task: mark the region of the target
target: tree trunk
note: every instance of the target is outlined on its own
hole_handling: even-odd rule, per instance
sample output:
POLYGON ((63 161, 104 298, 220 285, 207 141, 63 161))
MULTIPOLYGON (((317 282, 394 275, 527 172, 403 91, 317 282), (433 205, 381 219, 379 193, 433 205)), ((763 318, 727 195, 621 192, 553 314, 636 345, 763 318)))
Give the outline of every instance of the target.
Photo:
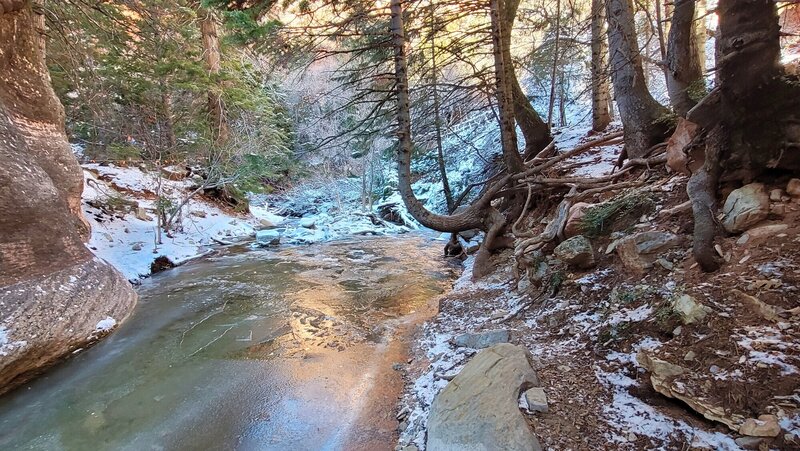
POLYGON ((496 91, 500 121, 502 147, 505 165, 509 173, 516 173, 521 171, 524 166, 523 160, 518 150, 516 135, 516 127, 514 114, 512 89, 510 87, 509 80, 513 75, 513 67, 510 61, 506 56, 510 55, 510 51, 505 45, 510 43, 510 29, 506 29, 506 24, 501 13, 504 9, 504 0, 490 0, 490 14, 492 31, 493 51, 495 71, 496 91))
POLYGON ((505 0, 503 24, 506 31, 503 36, 502 48, 504 61, 506 61, 510 72, 508 81, 512 92, 514 113, 518 125, 519 125, 526 143, 524 155, 526 160, 534 156, 548 145, 552 140, 549 127, 542 119, 532 106, 520 84, 513 68, 513 61, 510 50, 511 46, 511 34, 515 20, 520 0, 505 0))
POLYGON ((434 110, 435 129, 437 150, 437 161, 442 181, 443 190, 446 202, 448 214, 452 214, 455 209, 455 203, 449 183, 444 156, 441 128, 442 124, 440 109, 441 104, 438 87, 438 75, 437 56, 435 38, 436 34, 434 4, 430 4, 430 18, 431 32, 430 36, 431 46, 432 78, 432 83, 434 110))
POLYGON ((592 119, 593 131, 598 132, 605 130, 611 121, 610 102, 610 93, 607 57, 607 44, 605 30, 605 8, 602 0, 592 0, 591 34, 592 38, 591 45, 592 59, 591 66, 592 88, 592 119))
POLYGON ((675 0, 672 24, 668 38, 668 43, 666 63, 667 69, 667 86, 672 107, 678 115, 685 117, 688 112, 705 94, 703 71, 698 50, 698 40, 696 36, 695 17, 695 0, 675 0))
POLYGON ((230 133, 224 101, 219 92, 221 87, 217 79, 221 70, 221 56, 217 22, 212 12, 204 8, 199 8, 198 13, 202 40, 204 64, 215 85, 209 90, 207 105, 214 144, 223 144, 229 139, 230 133))
MULTIPOLYGON (((164 84, 162 84, 162 113, 164 117, 164 133, 166 138, 169 152, 174 151, 177 146, 177 139, 175 131, 173 110, 172 95, 168 87, 164 84)), ((163 143, 159 138, 159 147, 158 151, 160 156, 163 147, 163 143)))
POLYGON ((391 0, 390 6, 391 16, 390 25, 394 58, 396 101, 397 130, 398 140, 396 158, 398 177, 398 189, 409 213, 425 227, 444 232, 459 232, 477 228, 484 229, 483 220, 486 206, 490 203, 490 197, 486 194, 474 204, 458 215, 448 216, 438 215, 426 209, 424 205, 416 197, 412 189, 411 164, 411 158, 414 148, 411 133, 411 122, 406 47, 402 0, 391 0))
POLYGON ((548 109, 547 123, 552 126, 553 122, 553 112, 555 103, 556 91, 556 78, 559 59, 560 30, 561 2, 560 0, 556 0, 556 12, 555 31, 553 55, 553 61, 551 71, 551 78, 550 95, 548 109))
POLYGON ((616 100, 625 131, 625 152, 628 158, 640 158, 652 146, 663 140, 670 126, 666 120, 669 111, 657 102, 649 92, 646 83, 636 35, 632 6, 630 0, 607 0, 606 6, 610 55, 610 67, 616 100))
POLYGON ((780 60, 780 30, 775 3, 759 0, 720 0, 717 10, 719 17, 717 60, 718 86, 689 112, 689 120, 698 124, 707 132, 706 147, 706 162, 703 169, 691 177, 687 190, 694 206, 695 228, 694 257, 705 271, 717 270, 719 263, 713 255, 713 240, 717 230, 708 224, 714 220, 718 181, 739 181, 748 182, 768 170, 781 170, 795 174, 800 173, 800 131, 796 125, 800 120, 800 108, 796 100, 800 97, 800 82, 784 75, 780 60))

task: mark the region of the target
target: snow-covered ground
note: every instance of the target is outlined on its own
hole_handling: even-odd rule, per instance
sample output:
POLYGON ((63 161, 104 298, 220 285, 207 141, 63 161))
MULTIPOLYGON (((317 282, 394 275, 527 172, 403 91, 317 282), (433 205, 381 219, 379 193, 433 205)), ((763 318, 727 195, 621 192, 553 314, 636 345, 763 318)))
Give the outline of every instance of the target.
MULTIPOLYGON (((157 243, 158 223, 156 216, 159 180, 158 173, 137 167, 126 167, 113 165, 83 164, 85 182, 82 205, 85 216, 92 228, 91 239, 87 245, 96 255, 112 264, 132 282, 151 273, 151 265, 157 257, 164 256, 177 265, 211 252, 213 246, 255 239, 257 230, 274 229, 281 235, 281 243, 292 244, 311 243, 354 235, 375 235, 407 232, 410 228, 377 219, 376 214, 364 210, 351 199, 340 199, 351 190, 326 186, 297 190, 281 199, 272 199, 260 196, 252 196, 250 210, 244 213, 235 212, 199 195, 192 196, 183 206, 176 222, 178 226, 161 233, 161 243, 157 243), (287 218, 275 212, 288 210, 289 198, 294 205, 302 202, 306 206, 302 217, 287 218)), ((161 196, 177 207, 194 191, 194 182, 188 178, 175 181, 161 176, 161 196)))

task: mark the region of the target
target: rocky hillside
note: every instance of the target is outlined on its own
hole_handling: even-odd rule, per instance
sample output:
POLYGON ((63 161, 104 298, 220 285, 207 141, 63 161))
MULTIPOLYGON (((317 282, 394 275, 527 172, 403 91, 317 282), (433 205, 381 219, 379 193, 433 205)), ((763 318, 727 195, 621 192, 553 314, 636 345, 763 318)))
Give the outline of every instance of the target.
MULTIPOLYGON (((621 183, 644 181, 638 187, 603 192, 572 206, 559 238, 527 256, 524 267, 511 251, 495 256, 498 271, 475 283, 469 278, 473 257, 467 258, 465 274, 451 293, 440 300, 440 315, 420 332, 416 358, 403 368, 409 384, 398 414, 402 436, 400 449, 435 449, 438 442, 479 441, 493 448, 518 444, 520 449, 609 449, 797 449, 800 445, 800 229, 800 180, 776 179, 771 185, 752 184, 727 190, 719 221, 727 235, 716 246, 724 268, 711 274, 701 272, 691 255, 692 219, 685 188, 687 176, 669 173, 661 166, 627 175, 621 183), (459 422, 447 420, 447 412, 457 405, 488 425, 481 431, 459 430, 459 422), (494 361, 492 373, 483 372, 486 358, 494 361), (497 393, 490 401, 471 393, 497 393), (519 351, 499 347, 502 342, 514 343, 519 351)), ((559 175, 579 173, 607 175, 614 162, 615 146, 605 146, 565 162, 559 175)), ((551 224, 558 211, 552 206, 535 210, 528 223, 535 237, 551 224)))

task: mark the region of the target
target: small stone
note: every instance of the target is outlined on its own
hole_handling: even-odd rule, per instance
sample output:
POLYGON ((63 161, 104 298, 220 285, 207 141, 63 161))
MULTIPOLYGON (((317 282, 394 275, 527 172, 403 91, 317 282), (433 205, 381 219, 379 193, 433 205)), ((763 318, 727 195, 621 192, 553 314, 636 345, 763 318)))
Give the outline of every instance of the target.
POLYGON ((299 221, 299 225, 304 228, 309 229, 314 229, 316 225, 316 219, 312 217, 306 217, 308 218, 303 218, 299 221))
POLYGON ((267 229, 272 229, 278 227, 274 223, 266 219, 260 219, 259 222, 262 228, 267 229))
POLYGON ((595 265, 595 259, 593 247, 589 239, 581 235, 579 235, 568 239, 559 244, 554 250, 554 255, 560 260, 570 266, 581 268, 589 268, 595 265))
POLYGON ((774 216, 778 216, 781 217, 785 215, 786 211, 786 205, 781 203, 775 203, 770 206, 770 214, 774 216))
POLYGON ((505 329, 474 333, 465 333, 455 337, 453 341, 456 346, 461 347, 465 347, 475 349, 482 349, 501 343, 508 343, 510 336, 509 330, 505 329))
POLYGON ((756 437, 748 437, 746 436, 735 439, 735 443, 739 446, 746 449, 752 449, 754 450, 759 449, 760 444, 762 443, 763 439, 756 437))
POLYGON ((655 261, 665 269, 671 272, 674 268, 674 264, 671 262, 663 258, 659 258, 655 261))
POLYGON ((207 217, 207 213, 205 211, 199 210, 195 210, 190 212, 191 215, 200 218, 205 218, 207 217))
POLYGON ((683 359, 685 361, 692 361, 695 359, 696 355, 696 353, 695 352, 690 350, 690 351, 687 352, 683 359))
POLYGON ((758 419, 748 418, 742 424, 739 429, 739 433, 743 435, 758 437, 775 437, 780 433, 781 429, 776 416, 766 414, 768 415, 761 415, 758 419))
POLYGON ((682 332, 682 326, 677 326, 672 332, 674 336, 677 336, 681 334, 682 332))
POLYGON ((632 432, 631 432, 627 434, 627 440, 630 442, 635 442, 637 439, 638 438, 636 434, 632 432))
POLYGON ((549 410, 547 399, 543 388, 539 387, 535 387, 530 389, 526 391, 524 395, 530 412, 536 412, 547 413, 549 410))
POLYGON ((647 269, 651 268, 658 255, 676 246, 680 242, 679 237, 669 232, 653 231, 649 231, 635 234, 629 237, 620 240, 615 249, 624 266, 630 270, 638 274, 642 273, 647 269))
POLYGON ((134 243, 132 247, 130 248, 134 251, 140 251, 144 248, 143 247, 142 243, 134 243))
POLYGON ((673 299, 672 304, 673 310, 680 316, 683 323, 687 325, 700 321, 702 321, 711 310, 709 307, 705 306, 697 301, 691 296, 684 294, 673 299))
POLYGON ((771 190, 769 195, 770 201, 777 202, 781 201, 781 200, 783 196, 783 190, 779 188, 778 188, 771 190))
POLYGON ((794 178, 788 182, 786 190, 787 194, 793 197, 800 197, 800 179, 794 178))

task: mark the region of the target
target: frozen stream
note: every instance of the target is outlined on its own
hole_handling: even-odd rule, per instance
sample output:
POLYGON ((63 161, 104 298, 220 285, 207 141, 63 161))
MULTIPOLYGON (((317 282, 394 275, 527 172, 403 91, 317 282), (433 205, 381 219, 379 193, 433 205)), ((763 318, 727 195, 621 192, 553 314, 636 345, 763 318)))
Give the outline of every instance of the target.
POLYGON ((416 234, 398 237, 351 240, 301 247, 281 247, 269 250, 239 250, 163 273, 144 282, 136 312, 112 336, 0 400, 0 449, 83 450, 116 449, 143 450, 178 449, 229 450, 393 449, 395 434, 394 406, 403 383, 393 366, 404 361, 410 327, 433 314, 432 300, 448 287, 455 271, 441 257, 441 243, 416 234))

